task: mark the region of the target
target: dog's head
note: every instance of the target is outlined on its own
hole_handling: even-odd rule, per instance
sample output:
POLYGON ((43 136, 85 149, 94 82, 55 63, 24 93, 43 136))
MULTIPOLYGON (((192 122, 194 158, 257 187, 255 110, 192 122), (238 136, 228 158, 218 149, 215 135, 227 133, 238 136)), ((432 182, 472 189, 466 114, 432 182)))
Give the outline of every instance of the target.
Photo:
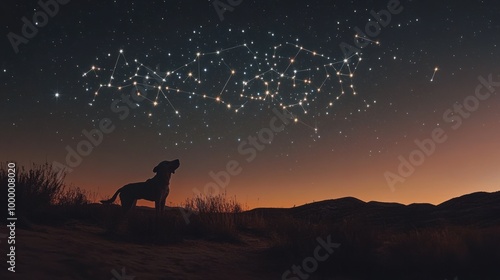
POLYGON ((158 173, 167 173, 165 174, 175 173, 175 170, 180 166, 180 162, 179 159, 175 159, 177 160, 169 161, 163 161, 159 163, 155 168, 154 166, 153 172, 158 173))

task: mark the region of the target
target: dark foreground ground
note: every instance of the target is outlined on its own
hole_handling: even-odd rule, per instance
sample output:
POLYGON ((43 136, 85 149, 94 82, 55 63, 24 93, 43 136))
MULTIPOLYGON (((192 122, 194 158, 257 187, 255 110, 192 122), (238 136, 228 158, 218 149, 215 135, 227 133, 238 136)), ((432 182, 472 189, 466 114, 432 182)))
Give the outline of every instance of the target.
MULTIPOLYGON (((187 223, 179 208, 169 208, 157 224, 151 209, 139 208, 123 218, 117 205, 107 206, 95 204, 72 206, 54 206, 30 213, 19 220, 16 229, 16 273, 8 273, 6 258, 9 249, 5 238, 0 239, 1 263, 0 279, 240 279, 459 279, 500 279, 500 193, 475 193, 448 201, 436 206, 428 204, 403 205, 394 203, 365 202, 352 198, 329 200, 287 209, 257 209, 243 212, 235 211, 229 212, 219 211, 221 207, 192 214, 187 223)), ((5 225, 0 232, 6 234, 5 225)))

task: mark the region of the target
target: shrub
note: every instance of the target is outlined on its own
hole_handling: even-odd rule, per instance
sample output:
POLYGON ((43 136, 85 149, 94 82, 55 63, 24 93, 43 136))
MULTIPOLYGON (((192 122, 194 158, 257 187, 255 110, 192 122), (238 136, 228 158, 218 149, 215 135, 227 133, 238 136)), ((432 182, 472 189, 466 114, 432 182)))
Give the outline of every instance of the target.
MULTIPOLYGON (((50 163, 40 164, 33 163, 28 170, 23 166, 16 166, 16 185, 15 189, 16 199, 16 211, 17 216, 23 216, 32 220, 44 220, 49 218, 48 212, 51 207, 58 206, 81 206, 89 203, 88 192, 78 188, 67 188, 64 183, 65 174, 58 174, 50 163)), ((0 165, 0 183, 7 186, 8 174, 6 164, 0 165)))
POLYGON ((186 209, 197 214, 197 215, 192 216, 192 222, 193 234, 197 235, 206 236, 210 239, 225 241, 234 241, 238 240, 237 228, 239 222, 238 218, 243 209, 241 205, 237 202, 235 198, 228 199, 226 192, 216 195, 198 196, 186 200, 184 207, 186 209))

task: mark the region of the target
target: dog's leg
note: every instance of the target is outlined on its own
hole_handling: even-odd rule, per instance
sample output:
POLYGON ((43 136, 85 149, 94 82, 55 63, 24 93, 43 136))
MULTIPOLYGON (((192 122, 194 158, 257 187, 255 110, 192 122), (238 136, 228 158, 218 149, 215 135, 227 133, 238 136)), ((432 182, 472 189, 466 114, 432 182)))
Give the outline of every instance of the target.
POLYGON ((167 196, 163 197, 165 198, 162 198, 160 205, 160 214, 162 214, 164 212, 166 201, 167 196))
POLYGON ((122 193, 121 192, 120 197, 123 212, 127 213, 132 209, 130 208, 134 207, 137 201, 136 199, 129 197, 126 195, 122 193))
POLYGON ((161 205, 160 207, 160 199, 156 199, 155 202, 155 217, 157 222, 158 220, 160 209, 161 205))

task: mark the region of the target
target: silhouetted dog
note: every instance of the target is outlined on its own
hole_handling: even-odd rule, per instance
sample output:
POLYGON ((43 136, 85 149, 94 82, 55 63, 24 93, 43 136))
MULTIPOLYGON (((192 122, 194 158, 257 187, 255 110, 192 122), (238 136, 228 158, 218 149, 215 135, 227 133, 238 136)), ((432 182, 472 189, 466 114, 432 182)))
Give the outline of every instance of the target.
POLYGON ((164 161, 158 164, 153 170, 156 174, 153 178, 149 179, 145 182, 128 184, 117 190, 113 196, 108 200, 101 200, 101 203, 108 204, 114 202, 118 195, 120 195, 121 205, 124 212, 127 212, 136 205, 137 199, 143 199, 155 202, 156 217, 160 213, 164 211, 166 199, 169 193, 169 183, 171 176, 180 165, 180 161, 177 159, 172 161, 164 161))

